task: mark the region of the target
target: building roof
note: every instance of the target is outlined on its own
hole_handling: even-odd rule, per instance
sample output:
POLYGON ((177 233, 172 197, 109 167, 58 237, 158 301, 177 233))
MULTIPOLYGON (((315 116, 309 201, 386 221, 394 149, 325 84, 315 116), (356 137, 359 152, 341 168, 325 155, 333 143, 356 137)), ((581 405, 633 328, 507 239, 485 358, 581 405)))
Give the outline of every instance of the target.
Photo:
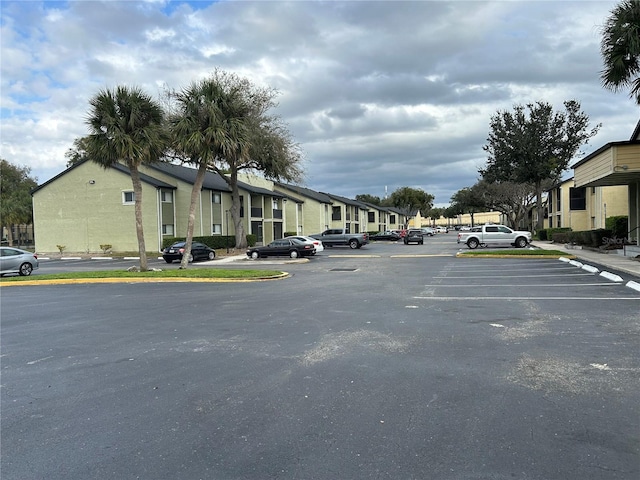
POLYGON ((314 200, 320 203, 332 204, 333 203, 330 197, 326 194, 309 189, 304 187, 293 185, 280 183, 276 183, 276 185, 284 189, 289 190, 298 194, 314 200))
MULTIPOLYGON (((148 165, 152 168, 174 177, 192 185, 196 182, 197 169, 190 166, 180 165, 169 163, 161 162, 156 164, 148 165)), ((202 189, 224 192, 231 192, 231 189, 225 180, 217 172, 206 171, 202 189)), ((283 194, 264 188, 251 185, 244 182, 238 181, 238 187, 243 190, 259 195, 275 197, 286 197, 283 194)))
POLYGON ((365 203, 337 195, 324 192, 320 192, 328 196, 331 199, 339 201, 348 205, 356 206, 364 210, 368 210, 369 208, 365 203))
POLYGON ((610 142, 606 144, 590 154, 585 157, 570 167, 574 169, 579 166, 585 163, 594 158, 603 152, 613 147, 629 145, 636 144, 640 143, 640 120, 639 120, 629 141, 610 142))
MULTIPOLYGON (((89 159, 85 159, 72 165, 57 175, 34 188, 31 192, 32 195, 39 190, 58 179, 72 170, 91 160, 89 159)), ((167 183, 152 177, 143 173, 140 173, 140 181, 158 188, 175 189, 176 187, 167 183)), ((129 168, 121 164, 115 164, 110 168, 130 176, 130 172, 129 168)))

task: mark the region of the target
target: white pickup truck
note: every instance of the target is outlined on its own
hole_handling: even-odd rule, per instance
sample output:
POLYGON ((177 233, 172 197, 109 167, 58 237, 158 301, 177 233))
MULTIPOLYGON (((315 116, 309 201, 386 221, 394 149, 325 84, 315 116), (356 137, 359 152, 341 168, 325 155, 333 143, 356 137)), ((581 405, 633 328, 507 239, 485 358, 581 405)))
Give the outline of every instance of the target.
POLYGON ((518 248, 525 248, 531 241, 531 233, 527 231, 517 231, 503 225, 495 225, 489 224, 483 226, 477 231, 460 231, 458 234, 457 243, 465 243, 470 249, 474 249, 480 246, 487 246, 491 245, 502 246, 514 246, 518 248))

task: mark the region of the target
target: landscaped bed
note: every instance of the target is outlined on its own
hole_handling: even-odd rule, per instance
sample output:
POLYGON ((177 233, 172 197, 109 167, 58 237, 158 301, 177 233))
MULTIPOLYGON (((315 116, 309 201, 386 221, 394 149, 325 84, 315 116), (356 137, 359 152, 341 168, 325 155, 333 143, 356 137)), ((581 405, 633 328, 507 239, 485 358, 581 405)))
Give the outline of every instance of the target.
POLYGON ((193 280, 257 280, 281 278, 286 274, 280 271, 264 270, 226 269, 194 268, 193 269, 139 272, 131 271, 110 270, 106 271, 74 272, 54 274, 48 274, 28 276, 22 276, 0 277, 0 283, 35 282, 42 282, 60 280, 74 281, 108 279, 128 281, 147 280, 156 280, 160 281, 164 279, 168 281, 193 280))

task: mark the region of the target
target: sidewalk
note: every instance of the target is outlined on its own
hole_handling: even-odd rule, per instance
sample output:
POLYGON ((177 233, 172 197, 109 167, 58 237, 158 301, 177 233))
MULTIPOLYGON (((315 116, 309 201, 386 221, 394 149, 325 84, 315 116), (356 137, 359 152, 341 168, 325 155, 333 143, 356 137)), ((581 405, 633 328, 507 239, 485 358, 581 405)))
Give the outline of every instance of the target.
POLYGON ((533 240, 531 246, 547 250, 557 250, 568 253, 566 255, 576 255, 581 262, 590 263, 590 262, 633 275, 640 278, 640 261, 630 257, 625 257, 616 253, 615 251, 606 251, 602 252, 588 249, 578 249, 574 248, 568 249, 562 244, 557 244, 546 241, 533 240))

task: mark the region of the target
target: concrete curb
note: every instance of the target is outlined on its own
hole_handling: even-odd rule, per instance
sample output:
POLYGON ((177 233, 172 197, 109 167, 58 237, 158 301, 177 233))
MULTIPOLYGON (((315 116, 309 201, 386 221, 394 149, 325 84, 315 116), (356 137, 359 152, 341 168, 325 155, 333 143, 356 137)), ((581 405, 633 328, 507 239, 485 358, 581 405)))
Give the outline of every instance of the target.
POLYGON ((604 276, 603 277, 615 282, 621 282, 624 280, 619 276, 617 275, 606 271, 602 271, 600 274, 600 276, 604 276))
POLYGON ((640 283, 634 281, 630 281, 625 285, 628 287, 640 292, 640 283))

